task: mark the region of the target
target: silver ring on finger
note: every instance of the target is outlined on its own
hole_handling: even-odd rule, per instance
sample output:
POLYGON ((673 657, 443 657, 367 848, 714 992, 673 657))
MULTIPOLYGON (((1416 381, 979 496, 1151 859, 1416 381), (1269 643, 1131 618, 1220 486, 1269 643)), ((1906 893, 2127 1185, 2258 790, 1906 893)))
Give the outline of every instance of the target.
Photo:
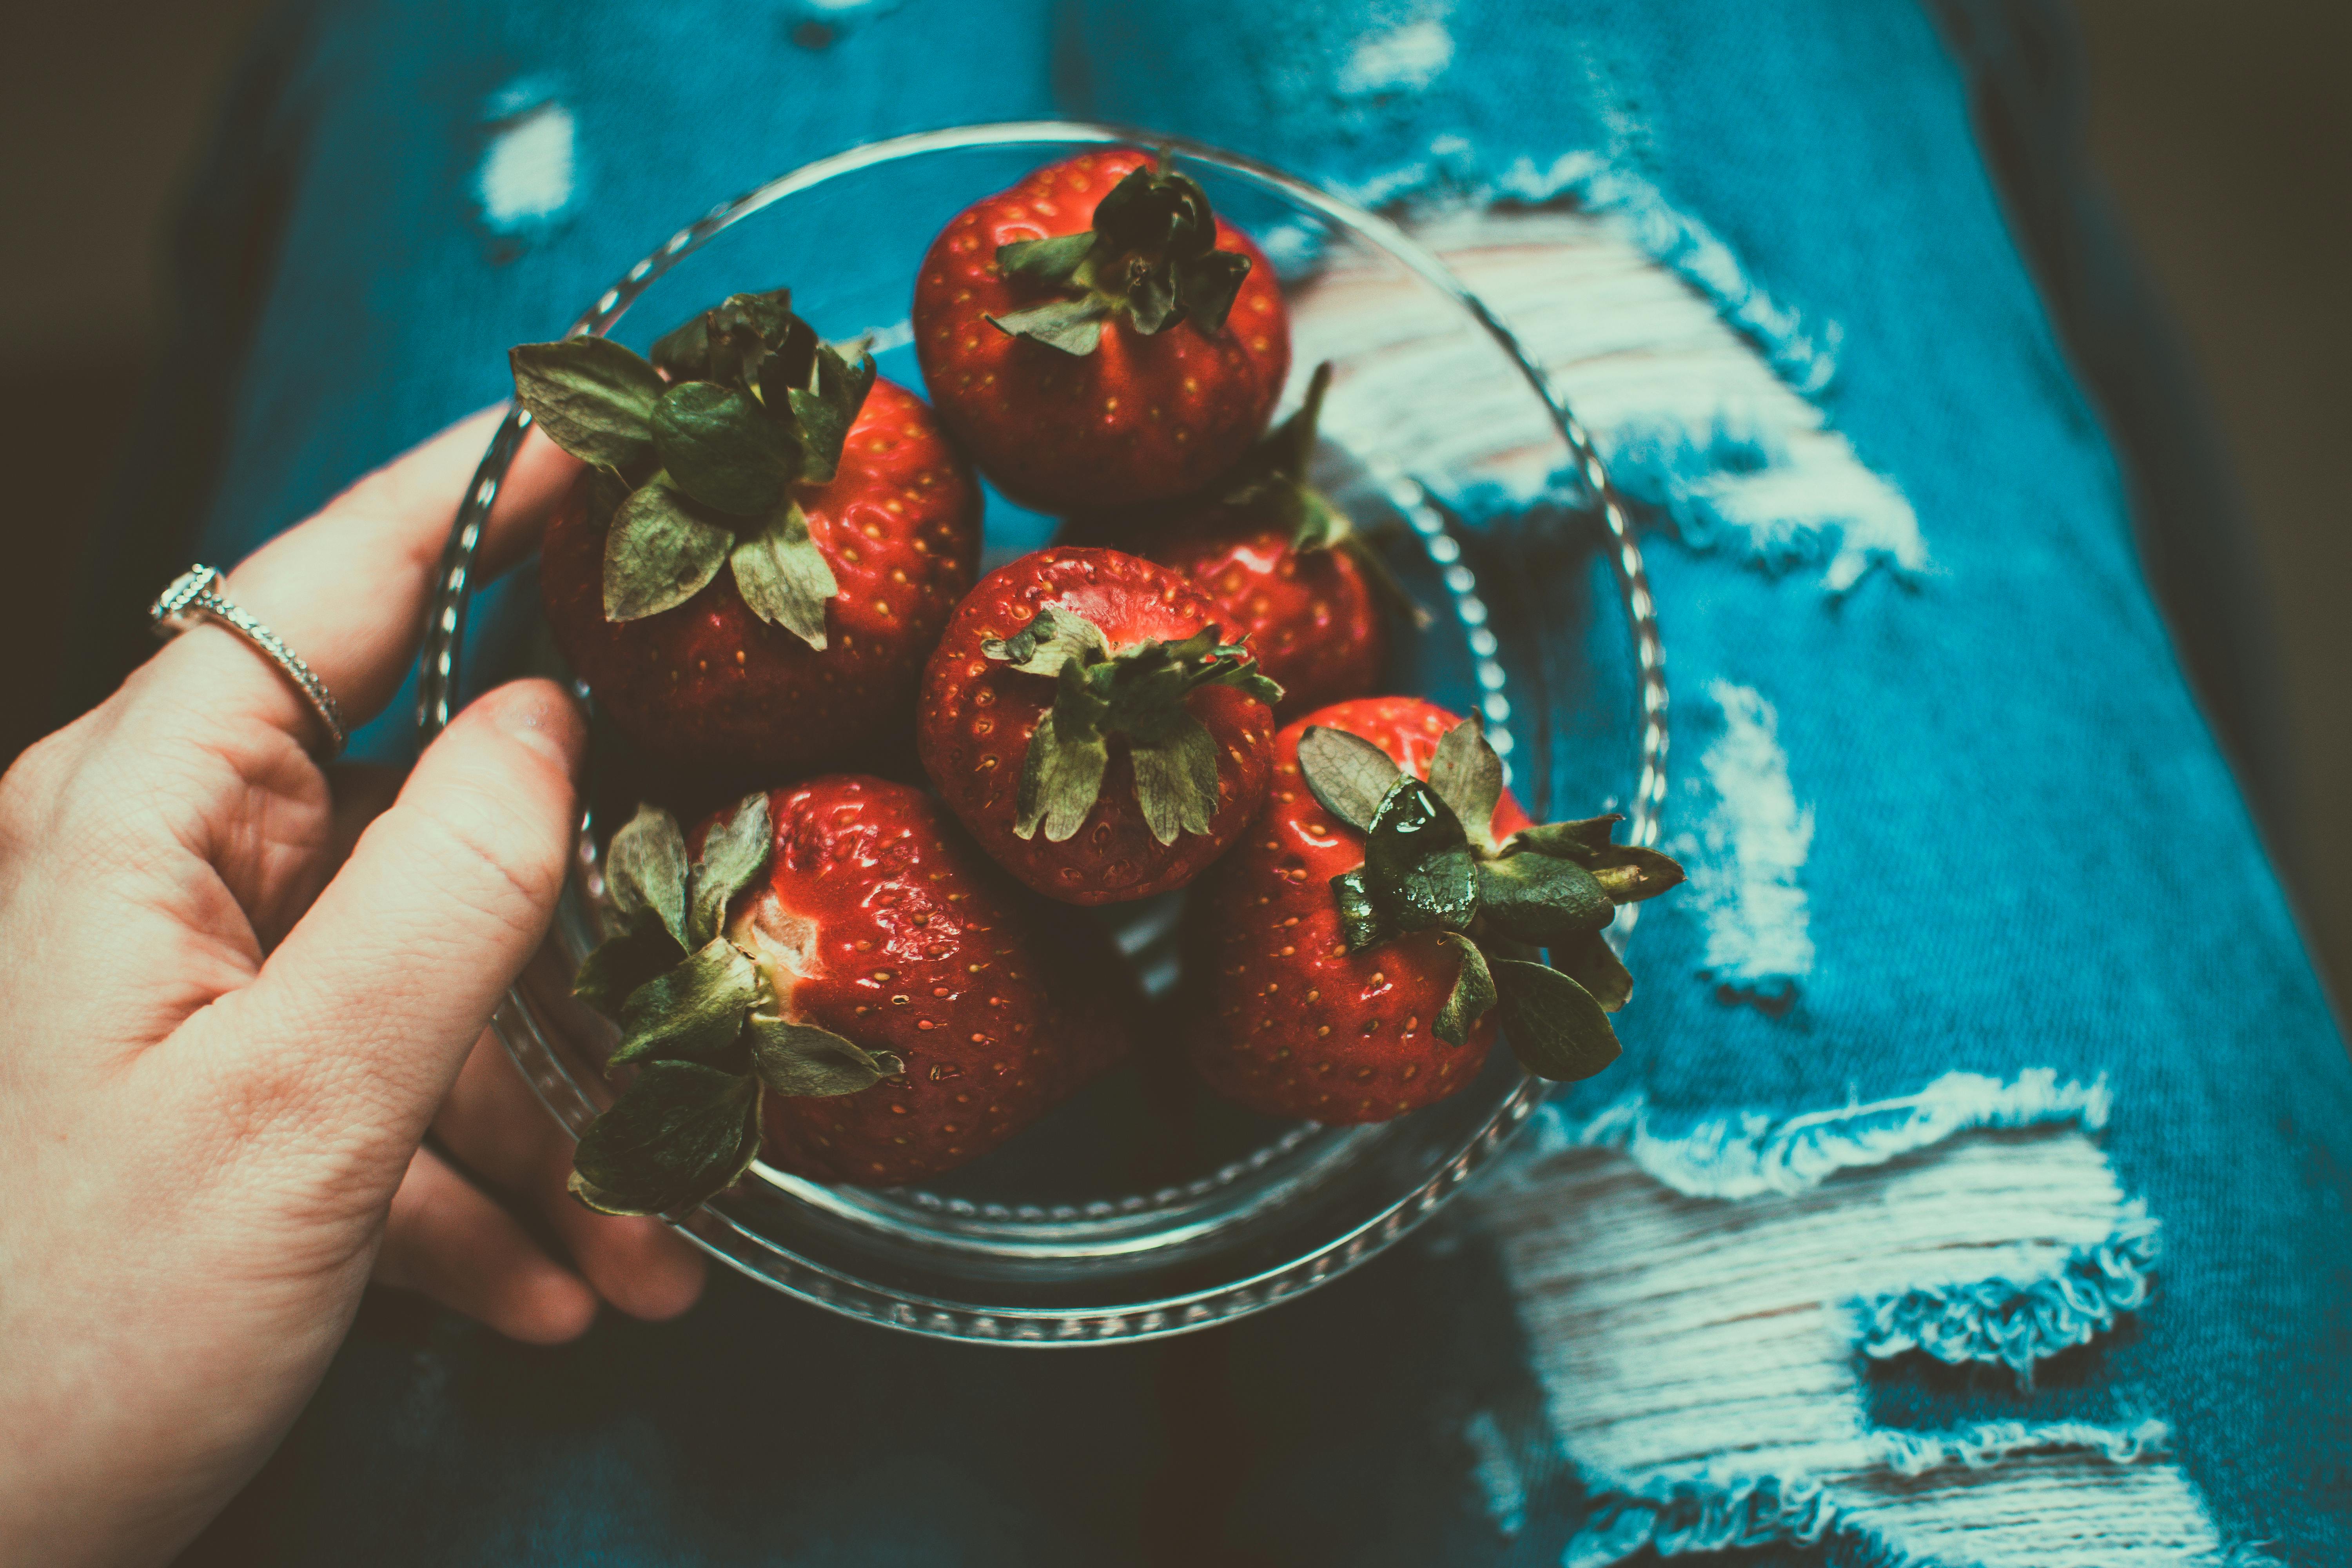
POLYGON ((327 732, 329 757, 341 752, 348 742, 348 731, 340 705, 319 675, 272 631, 222 594, 223 574, 215 568, 199 564, 184 573, 165 589, 150 610, 151 626, 164 641, 206 619, 228 627, 278 668, 308 701, 327 732))

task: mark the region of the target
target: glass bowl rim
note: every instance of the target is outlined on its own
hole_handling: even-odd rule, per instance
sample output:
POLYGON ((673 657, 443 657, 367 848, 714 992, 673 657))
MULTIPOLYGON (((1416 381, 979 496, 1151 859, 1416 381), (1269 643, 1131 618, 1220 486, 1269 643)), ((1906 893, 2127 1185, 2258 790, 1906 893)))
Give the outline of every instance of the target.
MULTIPOLYGON (((1573 460, 1576 477, 1609 533, 1608 558, 1633 639, 1640 711, 1639 764, 1626 837, 1637 846, 1657 843, 1666 784, 1667 695, 1662 639, 1643 560, 1622 500, 1591 435, 1510 329, 1437 258, 1392 221, 1274 166, 1190 138, 1102 122, 1047 120, 981 123, 919 132, 861 144, 803 164, 712 208, 628 268, 562 335, 605 335, 648 286, 725 229, 773 204, 842 176, 929 152, 1001 147, 1146 146, 1223 171, 1274 192, 1373 246, 1470 315, 1510 360, 1549 412, 1573 460)), ((665 1221, 705 1252, 770 1288, 820 1307, 926 1337, 1033 1345, 1094 1343, 1165 1337, 1261 1310, 1355 1268, 1403 1237, 1501 1149, 1543 1094, 1542 1080, 1528 1077, 1420 1184, 1307 1254, 1221 1284, 1116 1308, 1011 1307, 977 1309, 855 1278, 785 1249, 715 1210, 665 1221), (813 1290, 755 1267, 703 1229, 755 1241, 789 1263, 788 1272, 827 1281, 813 1290), (1003 1331, 1007 1322, 1030 1330, 1058 1322, 1062 1332, 1003 1331)), ((451 721, 482 525, 531 417, 517 407, 499 425, 457 511, 434 578, 434 599, 420 664, 417 718, 420 744, 429 744, 451 721)), ((574 1131, 522 1055, 522 1036, 551 1055, 519 982, 491 1022, 558 1124, 574 1131)), ((1619 931, 1631 931, 1639 905, 1620 911, 1619 931)))

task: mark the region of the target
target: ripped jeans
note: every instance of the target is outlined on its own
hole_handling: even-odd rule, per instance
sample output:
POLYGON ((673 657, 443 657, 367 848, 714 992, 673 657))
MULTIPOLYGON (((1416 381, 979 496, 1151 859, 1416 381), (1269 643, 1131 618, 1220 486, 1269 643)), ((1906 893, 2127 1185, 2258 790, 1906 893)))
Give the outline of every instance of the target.
MULTIPOLYGON (((547 336, 679 216, 853 142, 942 123, 1074 114, 1165 128, 1266 158, 1402 215, 1521 331, 1639 499, 1676 699, 1666 837, 1693 883, 1643 919, 1622 1063, 1549 1103, 1513 1162, 1417 1243, 1297 1304, 1189 1340, 1038 1356, 885 1335, 725 1280, 678 1326, 610 1323, 562 1352, 520 1350, 457 1321, 366 1318, 283 1453, 191 1558, 244 1563, 1577 1563, 1751 1546, 1771 1561, 2042 1564, 2352 1558, 2352 1071, 2244 805, 2149 596, 2098 384, 2084 390, 2002 212, 1969 113, 2032 6, 1818 0, 1760 7, 1365 0, 1142 8, 1105 0, 772 0, 597 8, 506 0, 439 7, 320 0, 264 33, 182 237, 186 331, 120 532, 142 595, 187 559, 234 560, 363 469, 503 392, 503 345, 547 336)), ((1525 616, 1566 614, 1574 566, 1520 562, 1525 616)), ((410 720, 398 702, 359 754, 399 755, 410 720)))

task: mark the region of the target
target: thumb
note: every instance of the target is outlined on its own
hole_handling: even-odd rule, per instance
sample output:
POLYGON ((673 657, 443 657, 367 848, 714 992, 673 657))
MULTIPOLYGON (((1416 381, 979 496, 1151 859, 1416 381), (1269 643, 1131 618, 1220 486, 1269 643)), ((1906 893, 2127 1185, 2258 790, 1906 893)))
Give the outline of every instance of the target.
POLYGON ((551 682, 529 679, 500 688, 475 702, 425 752, 392 807, 369 826, 339 872, 247 986, 207 1009, 205 1044, 234 1058, 222 1068, 299 1127, 381 1132, 403 1166, 472 1045, 547 931, 563 881, 576 824, 574 780, 586 747, 585 721, 572 700, 551 682))

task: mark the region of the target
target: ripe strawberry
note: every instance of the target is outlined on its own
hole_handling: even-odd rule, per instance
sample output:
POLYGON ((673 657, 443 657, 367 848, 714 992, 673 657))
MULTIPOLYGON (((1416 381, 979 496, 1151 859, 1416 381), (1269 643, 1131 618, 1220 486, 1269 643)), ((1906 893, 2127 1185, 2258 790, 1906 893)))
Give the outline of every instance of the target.
POLYGON ((1607 1016, 1630 995, 1631 979, 1600 935, 1618 903, 1654 896, 1682 879, 1681 868, 1657 852, 1609 843, 1615 816, 1536 827, 1501 786, 1499 763, 1475 719, 1464 721, 1418 699, 1374 698, 1329 707, 1282 731, 1267 804, 1242 844, 1202 881, 1187 911, 1192 953, 1209 974, 1190 1058, 1216 1092, 1261 1113, 1333 1123, 1374 1122, 1433 1103, 1469 1083, 1483 1065, 1500 1021, 1528 1070, 1550 1079, 1589 1077, 1618 1054, 1607 1016), (1556 969, 1532 962, 1533 944, 1549 945, 1556 969))
POLYGON ((690 846, 667 814, 647 807, 614 837, 605 868, 620 930, 582 966, 578 993, 617 1017, 624 1038, 612 1064, 637 1068, 630 1085, 581 1141, 572 1187, 586 1203, 609 1212, 665 1212, 699 1202, 738 1179, 762 1142, 772 1163, 821 1180, 889 1186, 949 1171, 1000 1144, 1122 1055, 1128 1043, 1108 987, 1051 984, 1050 955, 929 797, 908 786, 856 775, 831 775, 751 797, 698 829, 690 846))
POLYGON ((894 726, 911 699, 922 659, 978 566, 980 494, 929 411, 914 395, 876 379, 870 356, 852 366, 790 313, 782 292, 733 298, 656 343, 652 364, 604 339, 579 338, 513 351, 518 396, 558 444, 593 465, 550 521, 541 552, 543 604, 559 647, 614 721, 643 745, 678 760, 793 772, 839 763, 894 726))
POLYGON ((1187 577, 1214 602, 1223 626, 1245 633, 1267 676, 1285 690, 1277 719, 1292 717, 1377 689, 1388 648, 1382 601, 1420 616, 1350 527, 1348 518, 1307 481, 1318 422, 1331 368, 1318 365, 1300 411, 1265 439, 1215 498, 1183 509, 1154 532, 1148 556, 1187 577))
POLYGON ((1214 216, 1199 184, 1133 149, 1090 153, 1043 169, 961 213, 936 239, 920 269, 911 314, 919 359, 941 416, 1008 495, 1047 511, 1118 508, 1175 498, 1206 486, 1240 458, 1268 421, 1287 373, 1290 349, 1286 314, 1274 272, 1246 237, 1214 216))
POLYGON ((926 670, 916 726, 919 758, 942 797, 990 855, 1032 888, 1069 903, 1090 905, 1142 898, 1184 885, 1230 845, 1255 811, 1266 784, 1277 688, 1258 672, 1246 645, 1222 645, 1212 605, 1166 568, 1109 550, 1055 547, 1021 558, 986 577, 956 611, 926 670))
POLYGON ((1221 624, 1247 636, 1269 678, 1281 686, 1285 695, 1276 712, 1278 721, 1377 689, 1386 657, 1387 635, 1377 596, 1359 560, 1337 550, 1299 551, 1278 527, 1250 527, 1247 511, 1220 507, 1154 544, 1148 556, 1186 578, 1212 600, 1221 624))

